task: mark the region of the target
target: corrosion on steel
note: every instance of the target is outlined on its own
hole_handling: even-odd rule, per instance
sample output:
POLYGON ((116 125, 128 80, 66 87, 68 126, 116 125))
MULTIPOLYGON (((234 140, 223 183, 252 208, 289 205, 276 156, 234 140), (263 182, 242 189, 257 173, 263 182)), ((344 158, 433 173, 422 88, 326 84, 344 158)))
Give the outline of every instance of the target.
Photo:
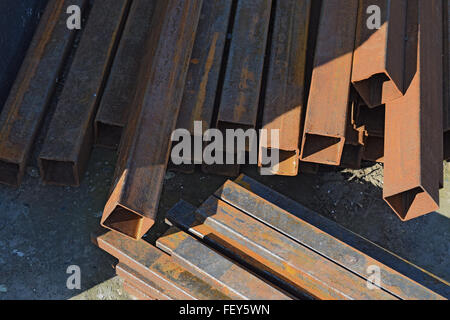
POLYGON ((409 220, 439 209, 439 190, 443 174, 443 143, 442 112, 443 108, 442 63, 442 1, 438 0, 422 1, 423 0, 408 1, 408 34, 406 46, 411 46, 416 48, 414 56, 410 56, 405 71, 405 78, 412 79, 405 96, 386 105, 386 119, 383 198, 403 221, 409 220))
POLYGON ((297 288, 318 299, 397 299, 391 295, 381 290, 367 290, 366 281, 345 269, 337 267, 335 263, 323 257, 319 254, 307 248, 221 200, 211 196, 201 207, 196 210, 194 222, 190 216, 176 215, 174 223, 181 225, 189 232, 201 238, 207 238, 208 242, 213 242, 231 252, 247 263, 267 273, 272 274, 289 285, 297 288), (186 219, 183 223, 182 218, 186 219))
POLYGON ((232 299, 247 300, 283 300, 290 299, 287 295, 281 292, 270 284, 254 275, 228 258, 211 249, 183 231, 174 227, 168 230, 166 234, 157 240, 157 247, 171 255, 175 262, 179 264, 207 283, 223 292, 232 299))
POLYGON ((96 145, 113 149, 117 148, 119 144, 123 129, 126 125, 129 113, 134 111, 133 99, 139 78, 138 76, 145 47, 145 42, 151 29, 151 23, 155 5, 155 1, 141 0, 136 0, 131 5, 127 20, 113 64, 111 71, 95 120, 95 141, 96 145))
POLYGON ((158 300, 173 300, 169 293, 163 288, 154 282, 147 278, 143 276, 125 264, 121 263, 116 265, 116 271, 117 275, 136 290, 140 291, 140 298, 144 295, 151 299, 158 300))
POLYGON ((157 1, 154 15, 159 19, 153 19, 151 36, 149 38, 140 77, 139 84, 133 103, 136 108, 129 120, 121 145, 114 181, 109 198, 105 206, 101 222, 103 226, 135 239, 140 239, 150 228, 154 224, 169 156, 172 132, 175 128, 182 97, 189 62, 194 42, 196 29, 200 14, 202 2, 197 0, 179 1, 157 1))
POLYGON ((67 6, 74 4, 84 9, 87 1, 83 0, 70 1, 50 0, 47 5, 24 61, 11 91, 2 111, 0 118, 0 182, 14 186, 19 186, 22 179, 30 152, 52 96, 59 76, 74 39, 75 31, 68 30, 66 24, 67 17, 66 12, 67 6))
POLYGON ((323 1, 312 77, 301 150, 301 160, 309 162, 339 166, 345 142, 345 135, 347 124, 347 115, 349 99, 352 62, 357 19, 358 0, 329 0, 323 1))
POLYGON ((39 156, 39 165, 43 181, 50 184, 78 186, 87 164, 91 152, 94 135, 94 119, 97 108, 115 51, 130 1, 126 0, 106 0, 95 2, 91 10, 87 24, 84 29, 83 34, 63 90, 60 97, 41 152, 39 156))
POLYGON ((337 264, 353 272, 363 278, 368 279, 370 275, 367 272, 368 267, 372 265, 380 268, 381 276, 380 286, 386 291, 402 299, 440 299, 444 298, 369 256, 316 227, 288 212, 232 181, 228 181, 214 194, 219 198, 249 215, 271 227, 301 244, 319 253, 323 256, 333 261, 337 264))
POLYGON ((353 64, 352 77, 352 83, 358 92, 369 107, 374 107, 399 98, 404 94, 405 90, 404 72, 405 46, 406 16, 407 0, 360 0, 358 18, 353 64), (381 20, 382 25, 379 29, 368 27, 368 18, 367 9, 374 4, 380 8, 381 20))
POLYGON ((174 299, 189 300, 229 300, 230 298, 193 275, 184 268, 173 262, 171 257, 142 239, 137 241, 115 232, 110 232, 99 235, 93 235, 96 245, 113 256, 118 259, 120 263, 126 266, 142 276, 142 278, 154 283, 163 290, 168 295, 174 299))

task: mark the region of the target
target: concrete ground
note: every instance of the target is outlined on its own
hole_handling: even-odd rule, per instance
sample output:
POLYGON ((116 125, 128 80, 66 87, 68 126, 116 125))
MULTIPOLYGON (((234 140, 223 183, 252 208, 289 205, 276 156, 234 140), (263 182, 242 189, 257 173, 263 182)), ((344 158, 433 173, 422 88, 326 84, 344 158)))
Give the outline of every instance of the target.
MULTIPOLYGON (((115 259, 94 246, 90 240, 91 231, 97 230, 103 206, 106 200, 115 165, 115 153, 95 148, 81 188, 45 186, 40 182, 39 174, 35 165, 29 167, 21 188, 15 189, 0 185, 0 299, 131 299, 123 290, 120 280, 114 274, 115 259), (69 276, 66 272, 69 265, 78 265, 81 270, 81 290, 69 290, 65 284, 69 276)), ((447 187, 441 194, 442 210, 403 224, 381 199, 382 165, 376 165, 357 171, 322 170, 318 175, 301 175, 292 178, 282 177, 260 177, 253 167, 244 168, 244 172, 314 210, 421 267, 450 282, 450 168, 446 168, 447 187)), ((222 177, 210 176, 197 172, 193 176, 168 172, 158 214, 161 221, 154 227, 150 241, 166 229, 162 222, 165 212, 181 198, 198 206, 226 180, 222 177)))

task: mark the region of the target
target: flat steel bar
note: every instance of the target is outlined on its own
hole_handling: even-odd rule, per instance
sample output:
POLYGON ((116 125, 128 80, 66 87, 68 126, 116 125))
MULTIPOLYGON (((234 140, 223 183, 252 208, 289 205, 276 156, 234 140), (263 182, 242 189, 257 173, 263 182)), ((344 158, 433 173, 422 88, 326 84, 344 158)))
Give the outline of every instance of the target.
POLYGON ((366 142, 364 148, 363 159, 366 160, 380 163, 384 163, 384 137, 369 136, 366 138, 366 142))
MULTIPOLYGON (((273 174, 291 176, 297 176, 299 168, 299 153, 301 133, 301 119, 305 110, 304 101, 306 60, 310 18, 311 0, 289 0, 276 2, 273 36, 271 47, 271 53, 268 72, 264 104, 262 129, 267 131, 267 142, 260 138, 259 148, 272 149, 271 130, 279 130, 279 139, 277 147, 280 154, 280 162, 270 170, 273 174)), ((259 167, 263 165, 260 158, 258 163, 259 167)))
POLYGON ((438 0, 420 1, 408 1, 408 24, 412 24, 412 34, 408 34, 408 41, 407 46, 414 46, 417 51, 416 63, 410 63, 405 70, 405 74, 412 77, 411 83, 404 97, 393 101, 386 105, 386 118, 384 176, 383 198, 403 222, 434 211, 439 209, 439 189, 443 174, 442 161, 443 157, 442 112, 443 108, 442 63, 442 1, 438 0), (418 34, 414 36, 414 26, 418 34))
POLYGON ((407 0, 360 0, 358 18, 354 55, 353 61, 352 80, 353 85, 365 102, 370 108, 381 105, 401 97, 405 92, 404 70, 406 27, 406 20, 407 0), (370 6, 377 6, 380 10, 380 14, 381 24, 380 28, 369 28, 369 16, 367 11, 370 6))
POLYGON ((151 31, 151 24, 156 1, 140 0, 135 0, 131 5, 130 10, 113 64, 111 71, 95 120, 95 144, 106 148, 117 149, 124 128, 127 122, 128 114, 133 111, 134 107, 132 103, 139 79, 138 75, 144 53, 146 41, 151 31))
POLYGON ((323 231, 342 242, 367 255, 394 270, 405 275, 412 280, 446 298, 450 300, 450 286, 444 281, 433 275, 426 270, 420 269, 411 263, 353 232, 315 212, 303 206, 297 202, 279 193, 259 182, 245 175, 241 175, 235 182, 269 202, 323 231))
POLYGON ((347 124, 347 115, 349 99, 352 62, 357 20, 358 0, 323 0, 318 34, 313 71, 306 115, 301 152, 301 160, 308 162, 339 166, 345 142, 345 135, 347 124))
POLYGON ((0 115, 0 182, 12 186, 19 186, 23 177, 30 152, 52 96, 59 76, 74 39, 75 31, 68 30, 66 24, 67 18, 66 9, 71 5, 77 5, 84 10, 87 0, 68 1, 50 0, 47 5, 26 55, 24 61, 0 115))
POLYGON ((94 135, 94 119, 98 104, 101 97, 106 80, 128 9, 130 1, 126 0, 107 0, 95 2, 92 8, 73 62, 48 130, 47 135, 38 160, 42 178, 45 183, 59 185, 78 186, 83 175, 91 152, 94 135))
POLYGON ((120 262, 164 289, 169 295, 175 299, 188 300, 229 300, 230 298, 193 275, 185 269, 173 262, 170 256, 143 240, 136 241, 115 232, 108 232, 101 235, 94 235, 94 240, 99 248, 117 258, 120 262))
POLYGON ((237 251, 248 256, 247 261, 257 261, 268 269, 273 270, 279 275, 287 279, 309 294, 319 299, 396 299, 395 297, 381 290, 369 290, 366 285, 366 281, 313 251, 303 246, 226 203, 214 197, 210 197, 203 205, 196 210, 198 229, 195 225, 189 230, 197 236, 203 225, 214 230, 214 237, 219 238, 237 251))
POLYGON ((231 181, 228 181, 214 194, 219 198, 240 210, 305 246, 365 279, 369 279, 370 274, 367 273, 369 266, 377 266, 380 270, 381 288, 402 299, 423 299, 427 300, 432 299, 441 299, 444 298, 412 280, 372 258, 366 254, 348 245, 316 227, 273 204, 241 186, 231 181))
POLYGON ((157 240, 157 247, 171 255, 175 262, 179 264, 207 283, 223 292, 228 296, 234 300, 290 300, 291 298, 276 288, 272 285, 252 274, 231 260, 216 252, 186 233, 174 227, 168 230, 166 234, 157 240))
POLYGON ((450 131, 450 67, 450 54, 449 56, 450 48, 450 40, 449 36, 450 32, 450 0, 443 0, 443 56, 443 65, 444 87, 444 105, 443 112, 444 128, 444 132, 450 131))
POLYGON ((173 300, 173 298, 166 291, 166 290, 155 283, 146 278, 125 264, 120 263, 116 265, 116 271, 117 275, 138 290, 143 293, 147 296, 155 300, 173 300))
POLYGON ((152 35, 149 40, 140 77, 139 86, 133 103, 137 108, 129 120, 124 138, 121 143, 114 181, 111 192, 103 213, 101 224, 105 227, 123 234, 135 239, 140 239, 150 228, 154 224, 169 157, 172 133, 175 128, 182 97, 189 62, 193 46, 202 3, 200 0, 177 1, 171 0, 158 2, 154 13, 158 19, 153 19, 154 26, 152 35))
POLYGON ((220 103, 217 127, 224 130, 230 126, 242 126, 242 128, 251 128, 255 127, 256 123, 266 49, 271 11, 272 0, 248 0, 246 1, 238 1, 237 10, 235 18, 226 73, 220 103))

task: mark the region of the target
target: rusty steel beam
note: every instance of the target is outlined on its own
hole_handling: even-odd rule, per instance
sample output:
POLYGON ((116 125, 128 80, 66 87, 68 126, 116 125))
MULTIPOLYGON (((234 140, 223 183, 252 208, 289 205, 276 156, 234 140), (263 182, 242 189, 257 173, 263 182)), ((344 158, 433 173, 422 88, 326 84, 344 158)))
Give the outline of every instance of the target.
POLYGON ((369 161, 384 163, 384 137, 368 136, 366 139, 365 147, 364 148, 363 159, 369 161))
POLYGON ((361 169, 361 163, 363 155, 364 149, 365 140, 367 131, 365 126, 360 126, 358 127, 355 123, 355 113, 357 108, 358 102, 357 96, 352 89, 349 100, 350 100, 348 113, 346 134, 345 135, 345 143, 342 154, 341 160, 340 167, 344 168, 357 169, 361 169))
POLYGON ((155 300, 155 299, 149 296, 138 289, 131 284, 126 281, 123 282, 123 287, 124 291, 128 293, 130 295, 138 300, 144 301, 155 300))
MULTIPOLYGON (((224 133, 229 129, 235 130, 240 129, 246 130, 256 126, 260 95, 270 22, 272 0, 249 0, 247 1, 238 1, 234 19, 232 36, 219 104, 216 127, 224 133)), ((226 165, 202 165, 202 170, 207 173, 236 177, 240 171, 240 165, 236 163, 237 151, 236 149, 233 155, 235 163, 226 165)), ((224 149, 216 152, 222 152, 225 160, 227 155, 224 149)))
POLYGON ((148 41, 144 64, 141 70, 139 85, 133 103, 136 108, 129 120, 121 146, 115 174, 116 178, 102 216, 101 224, 105 227, 123 234, 135 239, 140 239, 150 228, 154 224, 167 165, 171 146, 171 135, 176 126, 176 122, 182 97, 189 61, 191 54, 200 13, 202 1, 197 0, 179 1, 172 0, 157 2, 157 7, 154 14, 159 19, 153 19, 152 35, 148 41))
POLYGON ((68 6, 77 5, 83 9, 88 1, 84 0, 67 1, 50 0, 47 5, 29 48, 26 56, 0 116, 0 182, 12 186, 19 186, 23 176, 30 152, 54 91, 58 78, 74 39, 75 31, 68 30, 66 23, 67 18, 66 11, 68 6))
POLYGON ((323 0, 319 27, 311 85, 307 108, 301 151, 301 160, 308 162, 339 166, 345 142, 345 135, 347 123, 347 114, 349 99, 352 63, 356 26, 357 20, 358 0, 323 0))
MULTIPOLYGON (((264 104, 262 129, 267 130, 267 142, 260 138, 259 148, 272 149, 271 136, 271 130, 279 129, 279 138, 278 147, 280 155, 280 162, 271 168, 272 174, 292 176, 297 175, 299 168, 299 152, 301 133, 301 118, 305 110, 304 103, 306 57, 311 4, 310 0, 289 0, 276 2, 273 35, 267 80, 264 104)), ((258 162, 259 168, 263 165, 260 158, 258 162)))
POLYGON ((73 62, 62 92, 39 157, 39 165, 43 181, 49 184, 78 186, 86 167, 91 152, 94 135, 94 128, 93 124, 96 111, 115 51, 130 1, 126 0, 106 0, 95 2, 92 8, 73 62))
POLYGON ((371 108, 386 103, 401 97, 405 91, 404 70, 406 27, 406 16, 407 0, 360 0, 358 18, 354 55, 353 61, 352 80, 353 85, 365 102, 371 108), (367 12, 367 8, 374 5, 378 6, 380 10, 382 27, 371 29, 368 26, 368 22, 369 16, 367 12))
POLYGON ((234 181, 236 183, 269 202, 334 237, 339 241, 344 243, 367 255, 394 270, 405 275, 412 280, 446 298, 450 299, 450 287, 447 283, 428 271, 421 269, 404 259, 390 252, 368 240, 319 214, 303 206, 297 202, 279 193, 259 182, 245 175, 242 175, 234 181))
POLYGON ((254 275, 249 272, 234 262, 211 249, 186 233, 176 228, 170 228, 166 234, 157 240, 157 247, 171 255, 175 262, 179 264, 207 283, 223 292, 228 296, 234 300, 290 300, 291 298, 270 284, 254 275))
POLYGON ((409 30, 407 46, 415 46, 417 58, 410 62, 405 70, 405 74, 412 79, 411 83, 404 97, 391 102, 386 105, 386 114, 384 180, 383 198, 403 222, 439 209, 439 189, 443 174, 442 161, 443 157, 442 112, 443 108, 442 64, 442 0, 425 1, 421 0, 408 2, 408 20, 409 30))
POLYGON ((229 300, 230 298, 193 275, 185 269, 173 262, 170 256, 143 240, 136 241, 115 232, 108 232, 100 235, 94 235, 94 240, 97 246, 118 259, 123 264, 138 273, 145 279, 155 283, 169 295, 175 299, 188 300, 229 300))
POLYGON ((269 273, 275 273, 277 277, 281 278, 312 296, 319 299, 395 299, 397 298, 381 290, 369 290, 366 286, 366 281, 322 256, 314 251, 307 248, 226 203, 214 197, 210 197, 195 213, 197 219, 188 228, 189 232, 201 238, 215 239, 221 245, 234 252, 248 263, 257 265, 269 273))
POLYGON ((362 252, 340 241, 331 235, 288 212, 232 181, 228 181, 214 194, 219 198, 240 210, 305 246, 365 279, 368 279, 370 275, 366 271, 372 265, 380 268, 381 279, 380 286, 386 291, 402 299, 443 299, 443 297, 424 287, 412 280, 374 259, 362 252))
POLYGON ((143 276, 125 264, 120 263, 116 265, 115 269, 118 276, 137 290, 148 297, 155 300, 173 300, 169 293, 163 288, 154 282, 147 278, 143 276))
POLYGON ((136 0, 132 3, 113 65, 111 71, 95 120, 95 144, 104 147, 114 149, 118 147, 123 130, 127 122, 128 114, 133 111, 134 107, 132 104, 139 78, 138 76, 145 47, 145 41, 151 31, 151 23, 156 1, 140 0, 136 0))

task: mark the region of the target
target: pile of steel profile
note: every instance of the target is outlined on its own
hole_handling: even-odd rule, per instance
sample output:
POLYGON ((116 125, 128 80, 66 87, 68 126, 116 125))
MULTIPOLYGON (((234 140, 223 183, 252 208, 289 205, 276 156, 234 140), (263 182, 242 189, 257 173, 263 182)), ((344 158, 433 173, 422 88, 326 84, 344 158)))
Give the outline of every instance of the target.
POLYGON ((124 288, 137 298, 162 300, 173 299, 334 299, 338 300, 359 299, 409 300, 414 299, 444 299, 449 297, 449 287, 438 279, 379 247, 246 176, 242 175, 234 181, 228 181, 197 209, 181 199, 168 213, 165 220, 169 225, 167 232, 152 244, 142 239, 138 241, 111 231, 95 235, 93 240, 98 246, 118 259, 116 272, 124 281, 124 288), (380 283, 370 282, 371 270, 376 268, 380 275, 380 283), (404 276, 399 270, 408 272, 409 277, 404 276))
POLYGON ((79 186, 94 145, 118 150, 118 161, 110 194, 100 223, 107 228, 139 241, 155 222, 165 173, 168 167, 190 173, 199 165, 204 172, 234 177, 239 175, 241 162, 254 144, 247 140, 244 150, 223 150, 223 157, 239 161, 232 164, 205 163, 191 154, 182 156, 179 163, 169 163, 173 129, 184 129, 200 144, 193 144, 202 154, 204 134, 211 127, 223 132, 229 129, 268 129, 267 140, 260 135, 256 150, 258 167, 277 175, 296 176, 300 172, 317 172, 319 165, 359 169, 364 161, 384 163, 384 199, 402 220, 408 220, 436 210, 439 206, 439 189, 443 187, 442 160, 450 157, 449 74, 449 0, 255 0, 211 1, 79 0, 69 2, 81 7, 85 17, 81 30, 69 30, 66 25, 68 1, 50 0, 17 79, 0 117, 0 183, 19 186, 39 132, 45 138, 37 157, 42 179, 47 184, 79 186), (266 164, 261 154, 279 151, 279 163, 266 164), (380 9, 380 21, 369 14, 374 7, 380 9), (280 139, 272 139, 272 130, 278 130, 280 139), (196 131, 195 121, 202 124, 200 131, 196 131), (56 84, 63 86, 61 92, 55 91, 56 84), (48 126, 40 131, 46 118, 48 126), (63 82, 57 81, 66 72, 63 82))

